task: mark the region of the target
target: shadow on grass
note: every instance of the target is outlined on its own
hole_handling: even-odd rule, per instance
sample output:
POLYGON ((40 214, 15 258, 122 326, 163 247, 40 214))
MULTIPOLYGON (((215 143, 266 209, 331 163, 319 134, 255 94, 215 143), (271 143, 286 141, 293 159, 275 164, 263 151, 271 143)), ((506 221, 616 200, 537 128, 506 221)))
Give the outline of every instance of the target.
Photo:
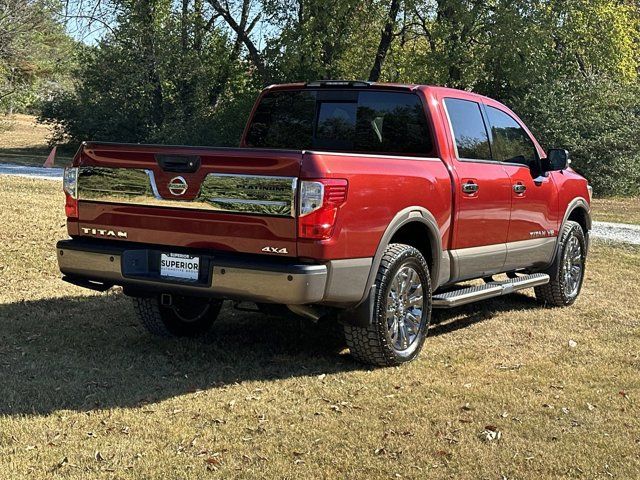
POLYGON ((508 295, 470 304, 453 309, 441 310, 433 310, 432 322, 428 336, 436 336, 452 332, 492 318, 498 313, 516 310, 540 310, 544 307, 534 298, 518 292, 508 295))
MULTIPOLYGON (((262 381, 365 369, 345 354, 343 340, 332 324, 314 325, 304 320, 272 317, 256 313, 237 312, 226 304, 208 340, 158 339, 149 336, 138 324, 128 299, 121 295, 75 297, 0 305, 0 415, 45 414, 64 409, 83 411, 99 408, 140 406, 190 392, 254 380, 262 381)), ((449 311, 436 311, 434 318, 437 323, 429 335, 440 335, 490 318, 500 311, 538 307, 530 297, 518 295, 449 311)))
POLYGON ((120 295, 66 298, 0 305, 0 414, 43 414, 64 409, 81 411, 99 408, 138 406, 198 390, 221 387, 238 382, 308 376, 363 368, 347 356, 338 354, 343 347, 342 340, 330 326, 236 311, 226 304, 208 340, 158 339, 149 335, 139 326, 128 298, 120 295))

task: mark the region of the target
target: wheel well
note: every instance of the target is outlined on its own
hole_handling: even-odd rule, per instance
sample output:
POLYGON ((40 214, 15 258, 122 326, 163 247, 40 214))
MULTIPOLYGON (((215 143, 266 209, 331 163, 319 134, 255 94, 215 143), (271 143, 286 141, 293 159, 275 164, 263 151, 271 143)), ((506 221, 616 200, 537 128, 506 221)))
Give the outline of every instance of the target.
POLYGON ((417 221, 413 221, 404 225, 397 231, 393 235, 389 243, 399 243, 409 245, 419 250, 427 261, 432 279, 432 282, 438 280, 434 278, 435 273, 433 268, 434 264, 433 252, 432 247, 431 230, 424 224, 417 221))
POLYGON ((588 215, 586 211, 582 208, 576 208, 569 214, 568 220, 577 222, 581 227, 585 235, 587 235, 589 228, 588 219, 588 215))

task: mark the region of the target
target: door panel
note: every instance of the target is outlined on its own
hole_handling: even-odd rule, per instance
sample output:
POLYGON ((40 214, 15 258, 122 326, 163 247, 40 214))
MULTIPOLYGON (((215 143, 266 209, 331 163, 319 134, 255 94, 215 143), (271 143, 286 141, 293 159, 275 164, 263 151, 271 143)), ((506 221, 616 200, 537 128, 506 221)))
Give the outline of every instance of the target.
POLYGON ((456 177, 454 197, 456 206, 455 229, 452 248, 458 249, 506 243, 511 199, 509 178, 502 165, 493 161, 489 140, 489 134, 482 113, 481 105, 474 101, 457 98, 445 98, 444 104, 456 157, 453 161, 453 167, 456 177))
POLYGON ((453 242, 453 249, 461 249, 496 244, 502 244, 507 241, 511 200, 511 186, 509 178, 503 166, 496 163, 476 163, 459 161, 455 163, 455 169, 458 179, 455 195, 456 199, 456 227, 453 242), (469 184, 476 185, 477 190, 472 193, 465 193, 463 189, 469 184))
POLYGON ((512 207, 507 242, 514 242, 538 238, 557 237, 558 221, 557 215, 558 207, 558 194, 556 186, 551 177, 540 177, 534 180, 528 167, 517 165, 505 165, 505 169, 509 175, 512 187, 512 207))

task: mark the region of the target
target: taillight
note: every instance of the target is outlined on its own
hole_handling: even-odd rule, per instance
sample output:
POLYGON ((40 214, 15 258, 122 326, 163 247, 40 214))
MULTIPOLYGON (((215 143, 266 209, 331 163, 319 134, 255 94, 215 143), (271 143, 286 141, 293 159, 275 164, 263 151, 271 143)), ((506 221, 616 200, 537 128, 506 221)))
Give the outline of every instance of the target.
POLYGON ((298 232, 299 238, 318 239, 327 239, 332 236, 339 208, 346 202, 347 194, 347 181, 343 179, 320 179, 312 181, 301 181, 300 186, 298 232))
POLYGON ((68 218, 78 218, 78 201, 77 199, 78 167, 68 167, 64 169, 63 184, 63 189, 66 197, 65 204, 65 213, 68 218))

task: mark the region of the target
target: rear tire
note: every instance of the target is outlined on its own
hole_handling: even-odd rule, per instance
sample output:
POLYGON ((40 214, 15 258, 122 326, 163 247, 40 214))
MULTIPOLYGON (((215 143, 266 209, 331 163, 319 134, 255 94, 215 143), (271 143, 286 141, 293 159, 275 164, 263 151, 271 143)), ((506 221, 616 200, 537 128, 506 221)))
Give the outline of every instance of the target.
POLYGON ((377 287, 373 318, 367 327, 344 324, 344 335, 352 356, 361 362, 378 366, 394 366, 413 360, 419 353, 425 340, 431 317, 431 285, 428 265, 422 254, 415 248, 405 244, 390 244, 385 251, 376 278, 377 287))
POLYGON ((209 331, 213 323, 219 315, 223 301, 218 299, 214 299, 173 295, 171 306, 162 305, 159 294, 148 297, 136 297, 132 299, 136 315, 147 330, 154 335, 164 337, 196 337, 204 335, 209 331))
POLYGON ((535 288, 536 298, 545 305, 557 307, 568 306, 574 303, 580 293, 583 282, 587 252, 587 245, 585 235, 580 225, 573 221, 567 221, 560 233, 558 249, 553 263, 546 272, 550 277, 550 283, 535 288))

